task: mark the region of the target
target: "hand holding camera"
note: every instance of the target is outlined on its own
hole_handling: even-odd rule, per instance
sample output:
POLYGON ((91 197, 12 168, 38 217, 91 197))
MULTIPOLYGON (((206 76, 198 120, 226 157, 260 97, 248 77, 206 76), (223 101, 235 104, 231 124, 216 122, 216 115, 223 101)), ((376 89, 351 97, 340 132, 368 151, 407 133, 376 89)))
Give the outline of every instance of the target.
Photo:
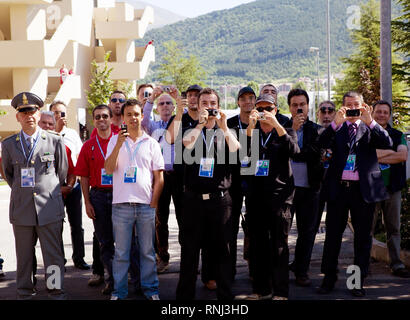
POLYGON ((201 125, 205 125, 208 121, 208 116, 209 118, 208 111, 206 110, 202 110, 199 115, 199 124, 201 125))

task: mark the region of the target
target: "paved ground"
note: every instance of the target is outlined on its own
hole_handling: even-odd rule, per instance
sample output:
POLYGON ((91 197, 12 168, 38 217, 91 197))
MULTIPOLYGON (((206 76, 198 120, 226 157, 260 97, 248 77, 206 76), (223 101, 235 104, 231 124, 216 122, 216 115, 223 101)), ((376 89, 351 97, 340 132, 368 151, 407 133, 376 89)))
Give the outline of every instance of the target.
MULTIPOLYGON (((322 222, 321 231, 317 236, 311 263, 310 275, 312 280, 312 286, 308 288, 302 288, 295 286, 293 273, 291 273, 290 300, 348 300, 353 299, 346 287, 346 269, 352 262, 353 253, 352 234, 348 227, 345 232, 341 251, 339 280, 334 291, 330 294, 324 296, 315 294, 315 290, 321 283, 320 265, 325 233, 323 219, 322 222)), ((0 186, 0 254, 5 259, 4 270, 7 276, 0 281, 0 300, 15 300, 15 270, 16 266, 14 240, 12 229, 8 219, 8 201, 10 194, 9 186, 0 186)), ((371 274, 368 278, 365 286, 367 294, 364 299, 371 300, 388 300, 401 299, 410 300, 410 279, 401 279, 391 275, 387 266, 380 262, 371 262, 371 274)), ((65 287, 69 300, 106 300, 109 298, 100 293, 102 287, 92 288, 86 285, 92 271, 84 271, 74 268, 73 263, 70 258, 72 252, 68 221, 64 226, 64 234, 65 252, 67 260, 67 271, 65 275, 65 287)), ((169 270, 163 274, 159 275, 160 285, 160 295, 162 300, 174 300, 176 287, 179 275, 179 255, 180 249, 177 239, 178 230, 174 214, 170 215, 170 251, 171 257, 169 270)), ((237 274, 233 289, 235 295, 251 293, 251 284, 248 277, 248 270, 246 261, 242 259, 243 239, 243 234, 241 229, 238 240, 238 257, 237 274)), ((92 221, 84 214, 85 245, 86 253, 85 259, 88 263, 92 264, 92 221)), ((45 285, 41 275, 43 275, 41 251, 39 245, 36 246, 39 265, 39 272, 38 295, 35 299, 46 299, 45 285)), ((197 300, 215 300, 216 294, 204 288, 198 276, 197 287, 197 300)), ((292 260, 297 234, 294 223, 289 240, 292 260)), ((141 295, 131 294, 129 299, 144 300, 141 295)))

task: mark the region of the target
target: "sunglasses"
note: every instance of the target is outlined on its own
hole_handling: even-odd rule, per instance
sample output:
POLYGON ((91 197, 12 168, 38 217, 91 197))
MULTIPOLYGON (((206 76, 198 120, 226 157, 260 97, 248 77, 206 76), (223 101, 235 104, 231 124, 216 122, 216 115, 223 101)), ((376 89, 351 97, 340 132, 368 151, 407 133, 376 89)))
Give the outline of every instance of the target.
POLYGON ((96 120, 100 120, 101 118, 105 120, 107 120, 109 117, 109 115, 105 114, 101 115, 97 115, 93 118, 96 120))
POLYGON ((270 106, 266 107, 258 107, 255 109, 259 112, 267 111, 270 112, 273 110, 274 110, 274 108, 270 106))
POLYGON ((170 101, 164 101, 166 102, 161 102, 157 104, 160 105, 162 106, 163 105, 172 105, 172 102, 170 101))
POLYGON ((121 98, 117 99, 118 98, 113 98, 112 97, 111 102, 115 103, 118 102, 123 103, 127 100, 121 98))
POLYGON ((320 110, 322 113, 327 113, 325 112, 331 113, 335 111, 335 108, 329 107, 321 107, 320 110))

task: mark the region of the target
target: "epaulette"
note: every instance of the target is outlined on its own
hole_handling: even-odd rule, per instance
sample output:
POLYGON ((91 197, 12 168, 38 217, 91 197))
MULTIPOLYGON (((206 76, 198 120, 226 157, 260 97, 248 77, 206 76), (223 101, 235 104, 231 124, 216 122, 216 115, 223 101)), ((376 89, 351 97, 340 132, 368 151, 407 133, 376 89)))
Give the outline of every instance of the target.
POLYGON ((2 141, 5 142, 8 140, 17 139, 16 137, 19 137, 19 134, 17 133, 12 135, 11 135, 7 137, 2 141))

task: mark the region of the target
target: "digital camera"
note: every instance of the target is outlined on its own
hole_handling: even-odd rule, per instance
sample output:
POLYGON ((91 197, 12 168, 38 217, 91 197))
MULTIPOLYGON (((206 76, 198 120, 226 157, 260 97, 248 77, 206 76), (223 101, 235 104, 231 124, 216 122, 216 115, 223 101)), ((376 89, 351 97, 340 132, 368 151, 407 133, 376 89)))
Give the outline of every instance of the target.
POLYGON ((350 109, 346 110, 346 116, 349 117, 356 117, 360 116, 360 110, 358 109, 350 109))
POLYGON ((210 116, 217 117, 219 113, 220 112, 216 109, 207 109, 209 117, 210 116))

